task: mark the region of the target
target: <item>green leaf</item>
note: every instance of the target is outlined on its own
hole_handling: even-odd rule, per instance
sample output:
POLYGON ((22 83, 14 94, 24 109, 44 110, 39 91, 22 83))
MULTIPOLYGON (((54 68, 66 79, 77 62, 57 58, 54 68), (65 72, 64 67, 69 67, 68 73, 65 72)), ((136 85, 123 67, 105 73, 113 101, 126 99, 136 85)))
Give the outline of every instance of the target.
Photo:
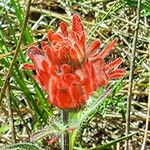
POLYGON ((0 127, 0 134, 2 134, 9 130, 11 128, 7 125, 3 125, 1 126, 0 127))
MULTIPOLYGON (((141 4, 141 10, 144 10, 146 12, 142 12, 142 16, 146 16, 150 15, 150 0, 144 0, 146 1, 142 1, 141 4)), ((122 0, 122 1, 125 5, 129 5, 131 7, 136 8, 138 3, 138 1, 136 0, 122 0)))
MULTIPOLYGON (((20 24, 20 26, 22 26, 24 15, 24 13, 20 5, 18 0, 12 0, 11 2, 12 6, 15 10, 15 12, 20 24)), ((24 32, 25 43, 32 43, 33 41, 33 39, 28 27, 27 27, 25 31, 24 32)))

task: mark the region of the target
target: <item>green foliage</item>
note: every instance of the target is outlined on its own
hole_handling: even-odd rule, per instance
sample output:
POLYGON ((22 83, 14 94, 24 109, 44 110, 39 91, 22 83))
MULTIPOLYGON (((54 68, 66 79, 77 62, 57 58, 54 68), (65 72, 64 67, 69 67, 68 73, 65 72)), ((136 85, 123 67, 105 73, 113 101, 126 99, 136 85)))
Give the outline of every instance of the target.
MULTIPOLYGON (((15 13, 17 17, 18 21, 19 19, 20 26, 20 28, 23 23, 24 13, 24 12, 21 7, 18 0, 11 0, 11 4, 13 7, 15 11, 15 13)), ((29 28, 28 26, 24 32, 24 41, 27 45, 28 44, 33 42, 33 40, 32 36, 29 30, 29 28)))
MULTIPOLYGON (((144 0, 146 1, 142 1, 141 6, 142 11, 141 15, 144 16, 150 16, 150 0, 144 0)), ((138 1, 136 0, 122 0, 120 1, 124 3, 124 4, 136 9, 137 7, 137 5, 138 1)))
MULTIPOLYGON (((89 120, 97 113, 101 115, 105 115, 106 112, 109 112, 110 107, 110 106, 114 106, 112 107, 117 109, 112 111, 116 111, 122 113, 123 117, 125 116, 125 105, 124 101, 125 97, 119 96, 115 96, 119 91, 122 87, 122 80, 119 80, 116 84, 112 86, 114 88, 110 88, 110 86, 107 90, 103 88, 98 89, 93 95, 86 105, 86 106, 81 109, 78 113, 76 112, 70 115, 72 116, 70 121, 71 125, 69 126, 72 126, 72 123, 77 129, 72 134, 70 138, 71 138, 70 149, 73 149, 75 142, 75 138, 76 140, 78 134, 84 123, 84 126, 86 126, 85 124, 88 124, 89 120), (78 121, 78 122, 76 121, 77 119, 78 121)), ((110 110, 111 111, 113 110, 110 110)))
MULTIPOLYGON (((118 80, 118 81, 114 86, 113 84, 113 89, 110 96, 107 97, 102 103, 97 110, 97 114, 98 113, 103 116, 107 113, 110 113, 108 112, 113 111, 115 113, 122 113, 123 117, 125 113, 125 102, 124 102, 126 98, 126 96, 118 95, 117 95, 120 91, 122 87, 122 80, 118 80)), ((94 99, 98 98, 103 93, 105 89, 101 88, 98 90, 97 91, 93 96, 94 99)))
MULTIPOLYGON (((23 98, 26 104, 27 105, 28 105, 31 112, 33 111, 33 117, 34 123, 38 122, 38 125, 42 120, 46 125, 48 117, 48 116, 52 114, 52 113, 49 108, 50 108, 48 103, 46 99, 45 98, 43 91, 41 89, 33 79, 31 73, 29 73, 20 68, 20 64, 21 65, 26 62, 26 58, 25 54, 21 51, 20 50, 20 55, 17 60, 17 62, 12 73, 12 76, 11 85, 17 89, 19 89, 19 93, 23 95, 23 98), (32 87, 33 88, 28 88, 28 87, 32 87)), ((0 29, 0 44, 1 52, 2 54, 10 51, 14 50, 18 42, 17 34, 18 34, 16 31, 19 29, 19 33, 20 35, 20 28, 22 25, 23 20, 24 16, 24 12, 21 7, 18 0, 14 0, 10 1, 3 1, 3 7, 0 6, 0 10, 1 12, 0 17, 2 18, 3 22, 7 24, 8 27, 5 30, 5 26, 1 26, 0 29), (9 14, 10 14, 13 13, 14 17, 18 20, 19 26, 15 26, 16 22, 13 22, 9 14), (12 42, 7 42, 7 38, 12 42)), ((24 32, 24 42, 25 44, 33 42, 33 38, 31 34, 30 29, 28 26, 24 32)), ((7 70, 12 59, 12 56, 10 56, 0 60, 0 64, 2 68, 4 68, 7 70)), ((12 91, 12 100, 17 100, 17 103, 20 104, 20 107, 26 107, 22 105, 21 104, 18 95, 15 89, 11 89, 12 91)), ((1 72, 0 84, 2 85, 3 83, 4 77, 5 77, 3 72, 1 72)))
POLYGON ((7 130, 11 128, 7 125, 2 125, 4 124, 0 125, 0 134, 3 134, 7 131, 9 131, 7 130))

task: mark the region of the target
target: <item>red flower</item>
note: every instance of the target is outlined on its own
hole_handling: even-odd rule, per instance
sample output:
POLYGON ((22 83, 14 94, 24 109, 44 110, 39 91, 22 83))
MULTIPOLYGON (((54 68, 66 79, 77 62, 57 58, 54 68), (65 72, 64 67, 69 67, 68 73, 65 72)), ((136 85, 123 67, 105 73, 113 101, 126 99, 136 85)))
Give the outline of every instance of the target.
POLYGON ((48 32, 48 40, 50 43, 50 45, 43 42, 42 45, 42 50, 34 46, 30 47, 27 53, 33 63, 32 65, 26 64, 24 67, 29 70, 34 70, 37 72, 34 76, 35 79, 42 87, 48 94, 48 98, 50 103, 62 109, 67 109, 79 107, 84 104, 85 104, 87 100, 91 93, 99 88, 99 87, 107 85, 109 80, 123 77, 125 74, 125 70, 116 68, 122 63, 122 59, 118 58, 108 64, 105 64, 104 58, 109 54, 111 50, 115 45, 117 41, 115 40, 107 44, 105 48, 100 52, 96 49, 100 47, 100 41, 98 40, 93 41, 90 46, 86 47, 85 38, 84 28, 82 23, 80 19, 77 15, 73 15, 72 26, 71 30, 67 30, 67 25, 63 22, 60 23, 60 28, 62 32, 58 33, 51 31, 48 32))

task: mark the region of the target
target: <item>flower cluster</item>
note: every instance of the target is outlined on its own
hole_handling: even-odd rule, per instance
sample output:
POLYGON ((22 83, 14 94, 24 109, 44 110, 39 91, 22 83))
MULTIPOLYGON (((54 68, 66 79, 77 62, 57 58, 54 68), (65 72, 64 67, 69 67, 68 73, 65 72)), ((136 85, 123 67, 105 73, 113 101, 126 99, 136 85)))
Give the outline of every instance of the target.
POLYGON ((83 24, 78 16, 74 13, 72 21, 72 26, 70 30, 67 29, 66 23, 62 22, 60 24, 60 28, 61 32, 58 33, 51 31, 48 32, 48 41, 50 44, 43 42, 41 44, 41 49, 35 46, 31 46, 27 52, 27 54, 31 60, 32 60, 33 64, 25 64, 24 67, 29 70, 33 70, 37 73, 33 77, 48 94, 48 99, 50 103, 62 109, 69 109, 79 107, 85 103, 92 92, 96 90, 100 87, 108 84, 109 80, 123 77, 125 74, 125 70, 116 68, 122 63, 122 59, 118 58, 108 64, 105 63, 104 58, 109 54, 111 50, 115 45, 117 41, 115 40, 107 44, 105 48, 101 52, 97 51, 100 46, 100 41, 98 40, 93 41, 88 47, 86 44, 86 38, 83 24))

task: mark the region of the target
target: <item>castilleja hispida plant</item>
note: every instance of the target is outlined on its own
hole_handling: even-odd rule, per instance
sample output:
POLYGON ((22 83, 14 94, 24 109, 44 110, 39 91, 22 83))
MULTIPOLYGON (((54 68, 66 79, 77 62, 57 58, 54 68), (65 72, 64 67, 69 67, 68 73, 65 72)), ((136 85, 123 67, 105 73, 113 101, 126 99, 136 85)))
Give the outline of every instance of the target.
POLYGON ((67 29, 66 23, 62 22, 60 24, 60 28, 61 32, 57 33, 53 31, 48 31, 48 40, 49 44, 43 41, 41 44, 42 45, 40 49, 35 46, 31 46, 27 52, 27 54, 31 60, 32 60, 33 64, 25 64, 24 67, 29 70, 33 70, 37 73, 33 77, 41 87, 45 90, 48 95, 48 101, 55 106, 62 109, 70 109, 79 107, 86 103, 90 95, 100 87, 108 85, 109 80, 123 77, 125 74, 125 70, 116 68, 122 63, 122 59, 118 58, 108 64, 105 63, 105 58, 116 44, 116 39, 106 45, 104 49, 100 52, 97 50, 100 46, 100 41, 98 40, 93 41, 88 47, 86 41, 86 37, 83 25, 78 15, 74 14, 72 20, 72 26, 70 30, 67 29))

